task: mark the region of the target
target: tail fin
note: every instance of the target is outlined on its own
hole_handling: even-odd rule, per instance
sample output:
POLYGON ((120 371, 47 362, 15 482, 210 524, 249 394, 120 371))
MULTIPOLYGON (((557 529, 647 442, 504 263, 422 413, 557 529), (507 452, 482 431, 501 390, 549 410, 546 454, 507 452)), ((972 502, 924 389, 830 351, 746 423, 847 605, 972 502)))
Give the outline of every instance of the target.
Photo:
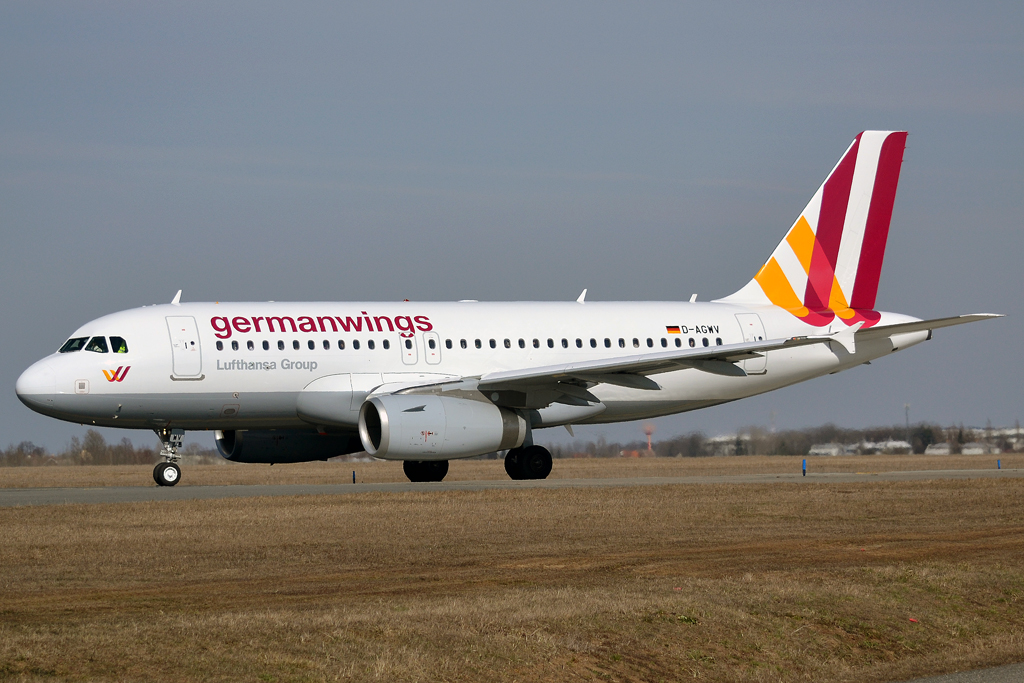
POLYGON ((865 131, 858 135, 766 263, 744 288, 721 300, 726 302, 772 304, 787 309, 795 316, 815 326, 826 326, 837 316, 849 326, 863 320, 867 328, 878 320, 878 314, 873 310, 907 134, 903 132, 865 131))

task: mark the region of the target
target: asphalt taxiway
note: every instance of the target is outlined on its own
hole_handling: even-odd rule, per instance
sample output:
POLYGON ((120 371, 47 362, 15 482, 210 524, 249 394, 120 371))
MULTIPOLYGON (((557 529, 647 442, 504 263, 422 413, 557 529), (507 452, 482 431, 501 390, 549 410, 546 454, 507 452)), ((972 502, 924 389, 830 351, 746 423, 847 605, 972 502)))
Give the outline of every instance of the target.
POLYGON ((887 482, 967 479, 1024 478, 1024 469, 940 470, 848 473, 758 474, 707 476, 580 479, 553 479, 526 481, 500 480, 460 481, 429 483, 396 482, 390 483, 259 485, 208 485, 164 487, 152 486, 83 488, 0 488, 0 507, 72 504, 98 504, 236 498, 269 496, 338 495, 378 492, 474 491, 520 489, 601 488, 639 486, 728 484, 799 484, 887 482))

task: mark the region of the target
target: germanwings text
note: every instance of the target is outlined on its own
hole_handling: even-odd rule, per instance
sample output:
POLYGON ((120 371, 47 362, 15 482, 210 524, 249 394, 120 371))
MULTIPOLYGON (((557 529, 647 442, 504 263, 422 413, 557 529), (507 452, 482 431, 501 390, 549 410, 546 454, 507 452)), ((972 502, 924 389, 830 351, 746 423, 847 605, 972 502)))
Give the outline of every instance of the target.
POLYGON ((403 336, 412 336, 417 330, 424 332, 434 330, 428 316, 371 316, 365 311, 361 311, 361 315, 356 317, 326 316, 263 316, 251 317, 237 316, 230 318, 223 316, 211 317, 210 322, 217 338, 228 339, 235 332, 242 334, 253 333, 292 332, 391 332, 398 331, 403 336))

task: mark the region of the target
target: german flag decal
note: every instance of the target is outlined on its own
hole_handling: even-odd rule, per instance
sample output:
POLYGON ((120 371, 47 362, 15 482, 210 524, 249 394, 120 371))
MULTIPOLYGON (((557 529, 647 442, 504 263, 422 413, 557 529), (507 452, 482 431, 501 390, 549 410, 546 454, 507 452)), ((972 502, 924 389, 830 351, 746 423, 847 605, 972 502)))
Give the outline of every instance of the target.
POLYGON ((680 327, 678 326, 666 326, 666 332, 669 334, 680 334, 680 327))

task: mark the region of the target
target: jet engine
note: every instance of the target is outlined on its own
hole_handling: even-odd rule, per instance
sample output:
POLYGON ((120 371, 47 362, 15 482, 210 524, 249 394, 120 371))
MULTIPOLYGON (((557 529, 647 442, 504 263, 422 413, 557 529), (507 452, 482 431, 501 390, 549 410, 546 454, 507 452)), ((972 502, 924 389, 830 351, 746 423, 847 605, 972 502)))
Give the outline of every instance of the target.
POLYGON ((524 418, 516 412, 484 401, 431 395, 386 395, 371 398, 363 403, 360 410, 358 426, 363 448, 370 455, 386 459, 428 461, 467 457, 521 446, 528 430, 524 418))
POLYGON ((214 434, 218 450, 223 457, 234 462, 253 463, 292 463, 323 460, 336 456, 361 451, 362 447, 355 434, 328 434, 324 435, 311 431, 289 430, 240 430, 222 431, 218 430, 214 434))

